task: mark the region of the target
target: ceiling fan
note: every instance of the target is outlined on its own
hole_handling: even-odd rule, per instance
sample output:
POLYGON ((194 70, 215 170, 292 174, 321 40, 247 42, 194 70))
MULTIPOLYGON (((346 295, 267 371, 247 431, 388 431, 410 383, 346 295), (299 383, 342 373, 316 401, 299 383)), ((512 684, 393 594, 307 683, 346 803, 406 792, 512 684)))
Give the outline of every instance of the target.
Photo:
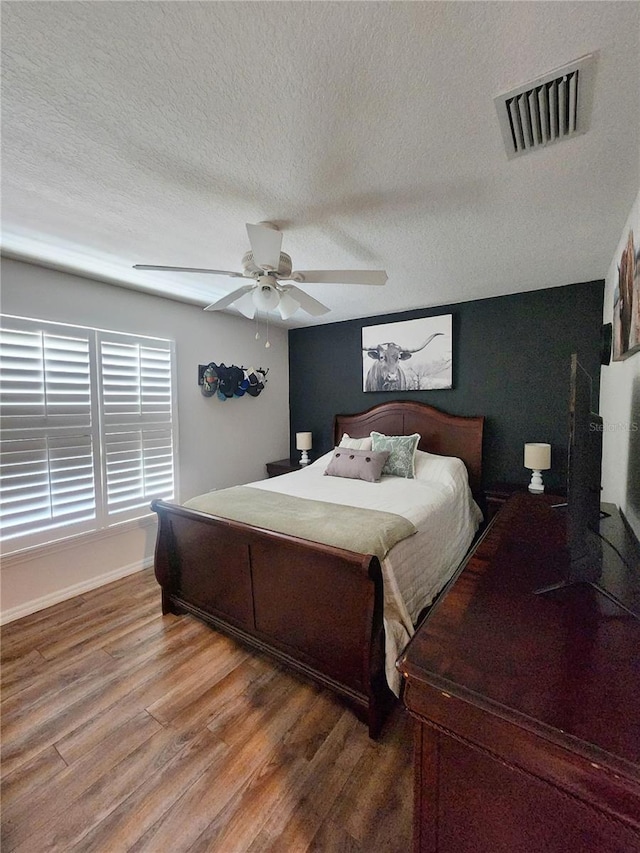
POLYGON ((221 310, 235 303, 236 308, 246 317, 253 320, 256 310, 268 312, 277 308, 283 320, 288 319, 299 308, 314 316, 326 314, 330 309, 293 284, 281 284, 282 280, 299 283, 384 285, 387 280, 386 271, 358 270, 315 270, 293 271, 291 257, 281 251, 282 234, 273 223, 261 222, 257 224, 246 224, 251 250, 245 253, 242 259, 243 272, 196 268, 135 264, 134 269, 165 271, 191 272, 226 276, 234 278, 253 278, 254 282, 241 287, 208 306, 204 310, 221 310))

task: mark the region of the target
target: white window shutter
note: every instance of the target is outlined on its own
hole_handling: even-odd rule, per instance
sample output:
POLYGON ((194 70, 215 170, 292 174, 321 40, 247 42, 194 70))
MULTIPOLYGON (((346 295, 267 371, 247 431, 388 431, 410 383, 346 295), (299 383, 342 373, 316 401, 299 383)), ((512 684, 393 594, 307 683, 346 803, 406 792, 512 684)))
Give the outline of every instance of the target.
POLYGON ((0 521, 3 539, 12 540, 13 547, 46 541, 57 537, 51 532, 65 527, 64 536, 96 528, 97 516, 95 446, 99 436, 91 379, 91 358, 92 342, 88 331, 59 326, 47 326, 3 317, 0 333, 0 396, 2 439, 0 451, 0 521))
POLYGON ((2 316, 0 324, 0 530, 5 553, 96 530, 150 514, 150 501, 155 498, 174 499, 175 486, 173 408, 173 342, 27 319, 2 316))
POLYGON ((172 354, 170 342, 99 332, 99 339, 102 416, 103 471, 106 490, 106 511, 112 521, 139 516, 147 512, 151 500, 155 498, 172 499, 174 495, 173 432, 172 425, 172 354))

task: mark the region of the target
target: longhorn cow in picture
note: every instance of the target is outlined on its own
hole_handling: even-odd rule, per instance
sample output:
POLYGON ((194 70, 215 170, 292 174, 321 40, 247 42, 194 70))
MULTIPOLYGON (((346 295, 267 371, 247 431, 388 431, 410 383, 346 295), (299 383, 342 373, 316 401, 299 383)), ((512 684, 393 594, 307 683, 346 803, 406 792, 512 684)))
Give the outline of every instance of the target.
POLYGON ((401 346, 393 342, 380 343, 373 347, 362 347, 363 351, 374 361, 367 373, 365 385, 365 391, 401 391, 410 389, 406 375, 399 362, 408 360, 416 353, 424 350, 435 337, 444 334, 441 332, 437 332, 430 335, 422 345, 412 349, 401 346))

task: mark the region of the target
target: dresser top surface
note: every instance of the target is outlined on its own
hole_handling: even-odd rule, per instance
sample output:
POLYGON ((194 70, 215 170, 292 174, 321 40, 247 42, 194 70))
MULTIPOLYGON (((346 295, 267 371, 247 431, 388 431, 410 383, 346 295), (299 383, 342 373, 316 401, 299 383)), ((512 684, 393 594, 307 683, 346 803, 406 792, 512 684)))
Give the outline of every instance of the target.
MULTIPOLYGON (((539 596, 534 591, 565 577, 568 567, 563 512, 551 508, 551 501, 519 493, 507 503, 456 579, 415 634, 398 665, 407 680, 437 687, 517 723, 552 734, 555 739, 579 750, 581 744, 640 766, 640 623, 591 586, 581 584, 539 596)), ((640 567, 634 563, 630 576, 614 550, 602 543, 603 573, 615 586, 621 572, 634 584, 640 583, 640 567)))

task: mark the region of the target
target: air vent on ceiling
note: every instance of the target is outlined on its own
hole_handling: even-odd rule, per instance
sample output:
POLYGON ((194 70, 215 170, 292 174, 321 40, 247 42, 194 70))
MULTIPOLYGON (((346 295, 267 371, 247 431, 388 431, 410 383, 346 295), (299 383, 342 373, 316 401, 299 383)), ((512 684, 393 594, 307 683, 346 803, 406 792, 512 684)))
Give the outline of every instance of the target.
POLYGON ((494 99, 508 158, 513 158, 548 145, 586 132, 591 109, 596 54, 590 54, 512 91, 494 99))

